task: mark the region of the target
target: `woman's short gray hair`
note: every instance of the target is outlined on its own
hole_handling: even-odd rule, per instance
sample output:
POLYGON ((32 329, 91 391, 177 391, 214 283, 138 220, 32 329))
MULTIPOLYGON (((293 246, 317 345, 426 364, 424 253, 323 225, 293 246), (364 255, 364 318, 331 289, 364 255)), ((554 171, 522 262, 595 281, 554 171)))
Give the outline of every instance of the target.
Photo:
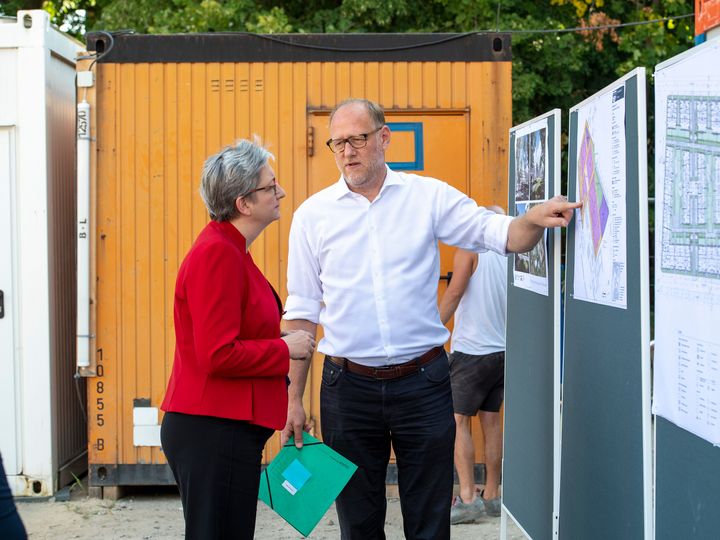
POLYGON ((238 213, 235 203, 236 199, 247 194, 257 187, 261 170, 273 156, 270 152, 258 143, 243 139, 211 156, 205 161, 202 172, 200 194, 207 208, 212 220, 220 222, 230 220, 236 217, 238 213))

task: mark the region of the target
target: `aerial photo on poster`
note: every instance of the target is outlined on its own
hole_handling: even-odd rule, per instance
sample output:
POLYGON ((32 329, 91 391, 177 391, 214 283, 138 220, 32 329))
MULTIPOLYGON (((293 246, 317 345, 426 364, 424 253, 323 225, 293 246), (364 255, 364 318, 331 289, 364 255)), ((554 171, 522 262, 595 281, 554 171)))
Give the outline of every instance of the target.
MULTIPOLYGON (((548 168, 548 126, 547 117, 515 130, 515 215, 522 215, 535 203, 547 200, 548 168)), ((518 287, 548 296, 548 276, 546 246, 547 235, 545 234, 530 252, 514 255, 513 284, 518 287)))

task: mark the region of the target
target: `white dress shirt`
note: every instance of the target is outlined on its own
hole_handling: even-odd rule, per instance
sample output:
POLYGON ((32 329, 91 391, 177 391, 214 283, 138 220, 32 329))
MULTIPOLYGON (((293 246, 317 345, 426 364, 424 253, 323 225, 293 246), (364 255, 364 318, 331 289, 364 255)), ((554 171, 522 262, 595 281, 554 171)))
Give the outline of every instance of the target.
POLYGON ((295 212, 289 236, 288 291, 285 320, 303 319, 323 325, 324 336, 318 345, 319 352, 372 366, 396 364, 409 360, 447 341, 449 333, 440 320, 437 304, 439 270, 439 241, 477 252, 489 249, 505 255, 510 217, 499 215, 483 208, 452 186, 435 179, 387 170, 385 181, 377 197, 372 201, 349 190, 343 179, 307 199, 295 212))

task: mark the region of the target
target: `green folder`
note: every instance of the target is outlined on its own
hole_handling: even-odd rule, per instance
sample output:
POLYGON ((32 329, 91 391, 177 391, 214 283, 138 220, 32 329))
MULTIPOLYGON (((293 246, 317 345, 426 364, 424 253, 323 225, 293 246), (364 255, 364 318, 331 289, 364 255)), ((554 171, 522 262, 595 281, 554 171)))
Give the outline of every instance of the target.
POLYGON ((262 473, 258 497, 304 536, 308 536, 350 479, 358 467, 309 434, 303 433, 303 447, 299 450, 295 447, 293 439, 289 440, 278 454, 262 473))

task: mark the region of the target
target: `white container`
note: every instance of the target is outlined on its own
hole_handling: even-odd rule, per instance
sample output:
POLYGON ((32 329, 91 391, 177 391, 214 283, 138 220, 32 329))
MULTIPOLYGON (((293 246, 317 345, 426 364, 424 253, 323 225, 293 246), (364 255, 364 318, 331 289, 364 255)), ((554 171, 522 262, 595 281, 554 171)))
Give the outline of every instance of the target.
POLYGON ((75 61, 83 46, 51 26, 46 11, 19 11, 16 19, 0 18, 0 289, 2 296, 0 315, 0 450, 10 485, 15 495, 45 496, 53 494, 81 461, 87 447, 85 416, 78 394, 84 399, 85 389, 73 379, 75 359, 75 114, 75 61))

